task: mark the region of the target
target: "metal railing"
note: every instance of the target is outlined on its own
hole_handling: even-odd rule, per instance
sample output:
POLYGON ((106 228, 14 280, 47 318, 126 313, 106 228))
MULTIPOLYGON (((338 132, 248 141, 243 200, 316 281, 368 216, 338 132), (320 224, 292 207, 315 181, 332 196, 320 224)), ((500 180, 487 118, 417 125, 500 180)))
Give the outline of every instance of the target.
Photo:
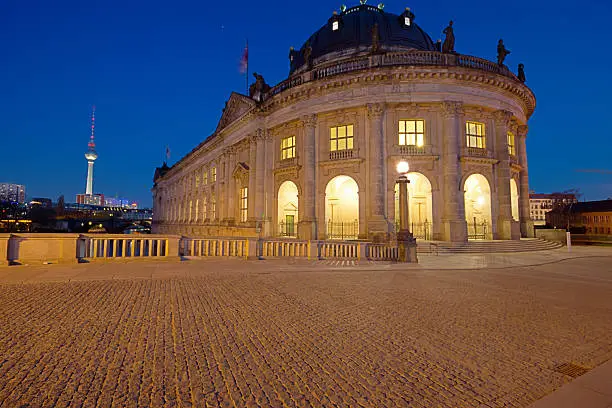
POLYGON ((490 239, 490 229, 488 224, 486 220, 481 222, 480 222, 475 219, 473 222, 468 222, 467 225, 468 235, 468 239, 477 240, 483 240, 490 239))
MULTIPOLYGON (((426 221, 421 223, 410 223, 410 230, 415 238, 425 240, 431 240, 432 236, 432 229, 433 223, 426 221)), ((399 222, 396 222, 394 226, 396 235, 400 228, 399 222)))
POLYGON ((327 235, 327 239, 357 239, 359 234, 359 225, 358 220, 351 221, 347 222, 333 222, 329 220, 326 226, 327 235))

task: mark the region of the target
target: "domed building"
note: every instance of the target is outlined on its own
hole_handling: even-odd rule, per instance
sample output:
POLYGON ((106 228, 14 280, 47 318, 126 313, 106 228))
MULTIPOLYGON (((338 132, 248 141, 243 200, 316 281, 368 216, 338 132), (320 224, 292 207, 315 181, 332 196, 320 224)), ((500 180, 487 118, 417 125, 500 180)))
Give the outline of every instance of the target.
POLYGON ((527 122, 535 107, 535 96, 524 83, 524 73, 514 74, 503 63, 505 47, 497 63, 455 52, 452 23, 447 27, 445 44, 435 43, 415 22, 415 15, 408 9, 399 15, 363 3, 335 14, 297 50, 292 48, 289 53, 289 78, 270 88, 259 74, 248 96, 232 92, 214 133, 173 166, 157 168, 154 179, 154 232, 201 236, 256 236, 307 239, 393 239, 398 223, 397 163, 408 162, 410 229, 417 238, 458 242, 474 239, 516 239, 534 236, 530 217, 527 157, 526 152, 527 122))

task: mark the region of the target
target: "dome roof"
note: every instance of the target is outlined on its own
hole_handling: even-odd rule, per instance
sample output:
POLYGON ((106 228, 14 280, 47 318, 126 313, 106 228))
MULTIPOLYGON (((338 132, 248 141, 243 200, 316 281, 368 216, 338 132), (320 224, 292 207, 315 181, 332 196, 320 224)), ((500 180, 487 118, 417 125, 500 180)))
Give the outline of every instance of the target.
POLYGON ((351 50, 355 52, 364 51, 372 48, 374 25, 378 26, 378 42, 380 50, 403 49, 409 49, 435 51, 436 47, 429 35, 413 22, 415 16, 408 9, 401 15, 385 12, 381 8, 363 4, 346 10, 339 14, 334 14, 325 25, 316 32, 307 40, 299 51, 290 51, 290 74, 306 63, 305 50, 310 47, 310 60, 313 61, 327 54, 351 50))

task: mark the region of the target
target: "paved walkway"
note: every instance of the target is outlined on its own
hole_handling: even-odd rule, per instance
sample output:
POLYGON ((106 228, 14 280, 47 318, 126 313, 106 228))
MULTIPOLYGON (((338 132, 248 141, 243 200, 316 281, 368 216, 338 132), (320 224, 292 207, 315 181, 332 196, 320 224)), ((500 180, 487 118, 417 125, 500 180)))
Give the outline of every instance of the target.
POLYGON ((612 250, 575 248, 538 253, 489 255, 422 256, 420 265, 352 263, 329 261, 218 261, 98 263, 94 264, 0 267, 0 406, 54 407, 59 406, 130 406, 343 407, 530 407, 564 407, 607 408, 612 351, 612 250), (589 371, 575 380, 559 367, 570 363, 589 371))

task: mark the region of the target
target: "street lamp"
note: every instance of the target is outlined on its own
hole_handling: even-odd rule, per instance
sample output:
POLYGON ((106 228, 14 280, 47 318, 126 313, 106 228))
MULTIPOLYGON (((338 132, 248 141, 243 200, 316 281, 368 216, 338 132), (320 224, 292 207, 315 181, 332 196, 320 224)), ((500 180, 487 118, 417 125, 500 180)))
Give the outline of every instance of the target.
POLYGON ((409 172, 409 164, 405 161, 400 161, 397 165, 396 169, 399 175, 397 181, 399 192, 399 205, 400 209, 399 218, 400 218, 399 223, 400 227, 397 233, 398 251, 398 257, 400 262, 418 262, 416 254, 416 241, 409 229, 408 188, 409 180, 406 174, 409 172))

